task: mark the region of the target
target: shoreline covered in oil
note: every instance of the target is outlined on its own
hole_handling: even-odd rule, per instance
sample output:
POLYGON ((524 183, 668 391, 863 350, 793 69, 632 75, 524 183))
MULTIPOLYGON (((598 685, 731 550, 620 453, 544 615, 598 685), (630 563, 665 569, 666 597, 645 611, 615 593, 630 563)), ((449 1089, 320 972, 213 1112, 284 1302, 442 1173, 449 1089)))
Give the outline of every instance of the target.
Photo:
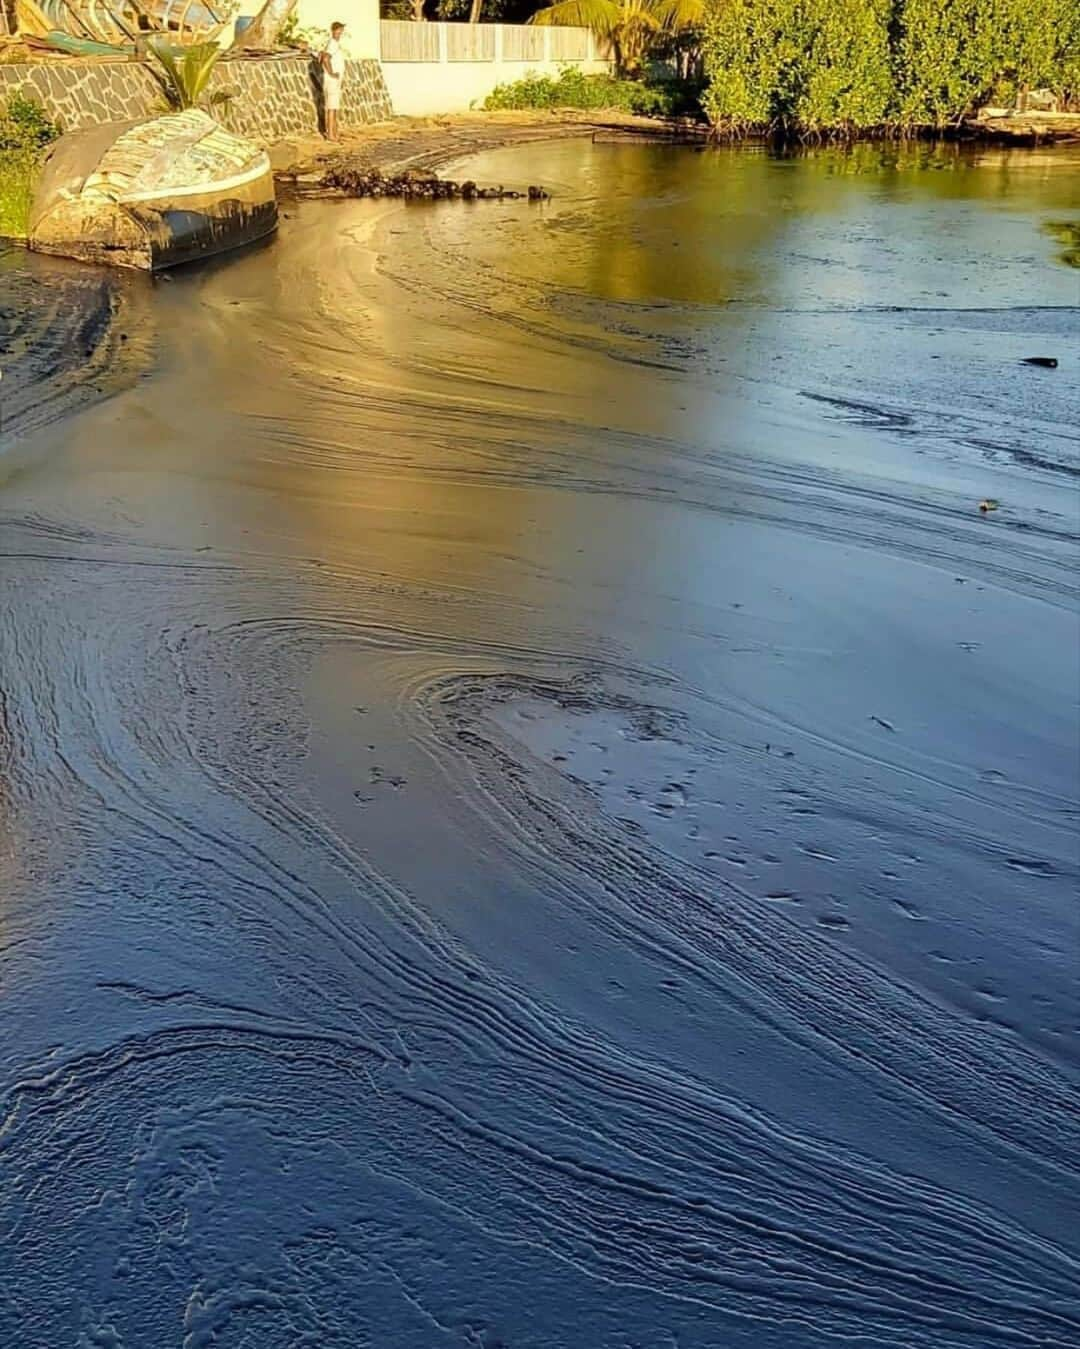
MULTIPOLYGON (((89 347, 137 349, 105 399, 63 394, 54 417, 23 410, 0 500, 0 692, 0 1332, 11 1343, 144 1345, 679 1346, 770 1349, 1072 1345, 1080 1332, 1075 1048, 1076 726, 1075 425, 1076 307, 1041 224, 1062 214, 1058 181, 1019 159, 985 182, 940 159, 844 174, 851 158, 689 153, 568 143, 529 151, 531 175, 562 190, 544 212, 486 203, 483 232, 458 208, 300 204, 271 249, 113 300, 100 274, 65 269, 62 284, 98 287, 79 311, 89 347), (1062 358, 1055 373, 1019 367, 1034 345, 1062 358)), ((59 337, 50 380, 70 391, 85 377, 59 337)), ((29 333, 42 272, 13 270, 29 333)), ((496 153, 469 165, 477 179, 509 177, 496 153)))

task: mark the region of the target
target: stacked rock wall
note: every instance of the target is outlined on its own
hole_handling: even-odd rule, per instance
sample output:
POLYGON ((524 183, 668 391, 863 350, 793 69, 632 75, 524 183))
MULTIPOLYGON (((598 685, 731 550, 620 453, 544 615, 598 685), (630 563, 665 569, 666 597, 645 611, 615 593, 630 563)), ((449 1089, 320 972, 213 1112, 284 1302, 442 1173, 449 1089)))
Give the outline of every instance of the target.
MULTIPOLYGON (((321 81, 317 62, 306 58, 277 59, 248 59, 222 63, 216 70, 213 87, 233 94, 222 112, 215 113, 230 130, 268 144, 289 135, 310 134, 319 128, 321 113, 321 81)), ((380 64, 377 60, 349 60, 343 82, 340 121, 343 126, 367 124, 387 120, 394 114, 380 64)))
MULTIPOLYGON (((133 62, 93 62, 74 59, 37 64, 0 64, 0 100, 17 91, 36 99, 65 132, 105 122, 131 120, 166 111, 161 87, 146 66, 133 62)), ((230 130, 266 145, 291 135, 313 134, 318 130, 321 113, 320 85, 317 65, 306 57, 224 60, 213 74, 212 88, 230 93, 229 102, 215 109, 215 114, 230 130)), ((384 121, 393 114, 380 63, 374 60, 348 61, 343 89, 340 119, 343 126, 384 121)))
POLYGON ((0 64, 0 99, 18 91, 40 102, 51 119, 67 132, 108 121, 124 121, 146 116, 162 99, 161 86, 142 65, 123 63, 98 64, 73 60, 36 64, 0 64))

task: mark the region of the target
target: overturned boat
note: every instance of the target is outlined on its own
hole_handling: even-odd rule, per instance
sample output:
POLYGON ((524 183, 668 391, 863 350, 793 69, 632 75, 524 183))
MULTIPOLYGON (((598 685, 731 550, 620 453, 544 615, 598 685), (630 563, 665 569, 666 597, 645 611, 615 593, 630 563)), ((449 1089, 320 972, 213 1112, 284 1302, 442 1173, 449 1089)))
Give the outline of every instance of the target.
POLYGON ((203 111, 192 109, 141 122, 104 124, 64 136, 54 145, 40 180, 31 213, 29 242, 31 249, 86 261, 155 271, 229 250, 265 237, 277 227, 277 209, 269 156, 254 144, 225 130, 203 111))

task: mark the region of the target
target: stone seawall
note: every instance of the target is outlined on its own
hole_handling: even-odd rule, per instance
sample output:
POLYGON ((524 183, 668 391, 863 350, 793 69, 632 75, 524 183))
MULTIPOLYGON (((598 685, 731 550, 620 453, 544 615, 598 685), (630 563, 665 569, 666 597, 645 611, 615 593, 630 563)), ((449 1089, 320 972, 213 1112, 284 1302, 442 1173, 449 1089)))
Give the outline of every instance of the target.
MULTIPOLYGON (((146 67, 134 62, 96 63, 74 59, 43 64, 0 64, 0 100, 17 91, 37 99, 63 130, 70 131, 107 121, 130 120, 165 111, 161 86, 146 67)), ((300 56, 294 58, 248 59, 222 62, 214 73, 211 88, 229 92, 233 97, 214 113, 230 130, 266 145, 289 135, 314 133, 319 127, 320 106, 318 69, 313 61, 300 56)), ((392 117, 392 107, 380 64, 375 60, 348 61, 340 117, 343 126, 375 123, 392 117)))

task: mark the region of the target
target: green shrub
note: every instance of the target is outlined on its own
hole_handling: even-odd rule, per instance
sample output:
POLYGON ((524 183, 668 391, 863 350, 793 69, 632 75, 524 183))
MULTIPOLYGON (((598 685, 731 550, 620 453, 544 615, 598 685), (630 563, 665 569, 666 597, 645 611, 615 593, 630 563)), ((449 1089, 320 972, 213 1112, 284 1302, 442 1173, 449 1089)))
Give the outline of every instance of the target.
POLYGON ((889 36, 892 0, 727 0, 710 11, 702 50, 710 82, 704 100, 707 113, 718 126, 734 131, 763 127, 798 128, 814 131, 878 125, 888 118, 892 95, 889 36))
POLYGON ((804 33, 798 64, 797 93, 791 116, 797 126, 813 132, 879 126, 889 118, 893 98, 889 37, 892 0, 861 0, 857 3, 839 4, 834 0, 805 0, 800 7, 800 25, 804 33))
POLYGON ((60 131, 50 119, 41 104, 19 93, 13 93, 0 108, 0 151, 39 150, 56 138, 60 131))
POLYGON ((651 116, 669 116, 693 113, 698 107, 696 90, 680 82, 651 82, 615 78, 605 75, 586 75, 578 67, 566 67, 555 77, 531 73, 512 83, 500 85, 485 99, 483 107, 487 110, 557 109, 616 110, 651 116))
POLYGON ((708 86, 704 99, 705 111, 717 126, 732 133, 768 128, 815 133, 850 132, 890 124, 944 127, 992 98, 1011 101, 1022 87, 1048 86, 1063 98, 1080 93, 1080 5, 1074 0, 713 0, 706 22, 702 51, 708 86))
POLYGON ((728 0, 711 8, 707 18, 703 43, 703 58, 708 82, 704 101, 705 111, 712 122, 733 132, 773 124, 777 108, 790 103, 789 71, 798 51, 792 30, 793 0, 728 0))
POLYGON ((951 0, 947 5, 938 0, 907 0, 900 10, 895 49, 895 68, 900 122, 942 126, 960 117, 998 83, 994 55, 997 38, 995 27, 999 5, 992 0, 951 0))
MULTIPOLYGON (((280 47, 288 47, 303 51, 317 52, 323 50, 330 35, 328 27, 310 26, 301 25, 298 10, 294 8, 277 34, 277 42, 280 47)), ((384 13, 384 17, 399 17, 408 18, 412 15, 408 13, 401 15, 384 13)), ((404 0, 407 6, 409 0, 404 0)))
POLYGON ((1071 0, 948 0, 905 0, 898 7, 894 61, 899 121, 940 127, 959 119, 988 100, 1011 102, 1023 87, 1050 87, 1062 98, 1076 92, 1080 70, 1080 8, 1071 0))
POLYGON ((44 149, 59 133, 40 104, 16 92, 0 105, 0 236, 21 237, 26 236, 34 189, 44 149))

